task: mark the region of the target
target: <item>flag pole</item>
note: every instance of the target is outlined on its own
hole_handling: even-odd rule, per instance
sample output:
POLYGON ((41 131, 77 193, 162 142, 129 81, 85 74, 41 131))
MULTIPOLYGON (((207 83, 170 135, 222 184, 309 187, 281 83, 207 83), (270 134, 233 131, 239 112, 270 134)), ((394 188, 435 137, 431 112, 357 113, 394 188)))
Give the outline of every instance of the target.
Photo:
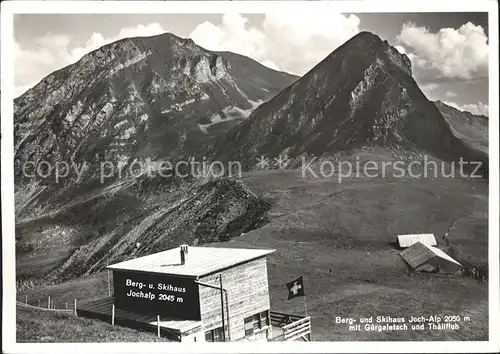
POLYGON ((307 306, 306 297, 304 294, 304 304, 305 314, 307 317, 307 306))

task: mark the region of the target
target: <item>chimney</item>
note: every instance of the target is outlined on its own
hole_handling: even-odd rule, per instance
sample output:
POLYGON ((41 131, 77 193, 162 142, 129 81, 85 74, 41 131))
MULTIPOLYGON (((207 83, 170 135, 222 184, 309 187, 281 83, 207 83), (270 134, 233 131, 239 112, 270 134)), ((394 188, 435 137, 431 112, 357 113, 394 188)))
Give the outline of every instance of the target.
POLYGON ((188 255, 188 245, 184 244, 180 246, 180 248, 181 264, 184 265, 186 263, 188 255))

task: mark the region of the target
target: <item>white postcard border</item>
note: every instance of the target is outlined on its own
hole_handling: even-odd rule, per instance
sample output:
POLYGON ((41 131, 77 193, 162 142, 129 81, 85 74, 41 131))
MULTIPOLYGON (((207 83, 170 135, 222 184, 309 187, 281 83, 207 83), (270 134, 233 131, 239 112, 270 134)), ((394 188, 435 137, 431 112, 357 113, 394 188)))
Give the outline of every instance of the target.
POLYGON ((286 1, 287 11, 300 11, 304 7, 317 7, 319 11, 331 11, 347 13, 430 12, 489 12, 489 44, 492 49, 489 54, 489 149, 490 153, 489 212, 489 341, 479 342, 472 341, 422 342, 281 342, 252 344, 248 342, 212 343, 116 343, 16 343, 15 296, 15 244, 13 235, 15 228, 14 216, 13 103, 14 96, 13 59, 12 53, 13 41, 13 15, 24 13, 40 14, 83 13, 89 14, 108 13, 116 14, 155 13, 263 13, 285 7, 285 1, 6 1, 1 3, 1 65, 2 69, 1 84, 1 130, 2 134, 1 145, 1 175, 3 267, 3 314, 2 318, 3 352, 12 353, 56 353, 60 352, 85 353, 141 353, 178 353, 182 352, 197 353, 215 352, 222 353, 244 352, 249 353, 280 352, 300 353, 309 352, 400 352, 500 352, 500 340, 497 332, 500 327, 499 262, 499 113, 498 99, 499 95, 498 76, 498 5, 496 1, 479 0, 471 1, 437 1, 433 0, 407 1, 382 1, 378 0, 358 1, 286 1))

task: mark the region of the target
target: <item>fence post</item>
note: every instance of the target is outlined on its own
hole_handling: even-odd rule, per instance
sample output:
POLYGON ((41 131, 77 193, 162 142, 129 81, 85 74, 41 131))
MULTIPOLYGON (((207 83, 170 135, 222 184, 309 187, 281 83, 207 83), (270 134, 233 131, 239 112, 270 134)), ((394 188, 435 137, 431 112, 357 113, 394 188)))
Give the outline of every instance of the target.
POLYGON ((40 307, 40 299, 38 299, 38 307, 40 307))
POLYGON ((77 301, 75 297, 74 302, 74 313, 76 317, 77 315, 77 301))
POLYGON ((47 307, 50 311, 51 306, 50 308, 50 302, 51 300, 49 295, 48 298, 48 303, 47 307))
POLYGON ((115 322, 115 304, 113 304, 112 307, 112 326, 114 326, 115 322))
POLYGON ((25 307, 27 307, 27 302, 28 302, 27 298, 28 298, 26 294, 25 296, 25 307))
POLYGON ((160 330, 160 315, 157 315, 157 335, 159 339, 161 337, 160 330))
POLYGON ((68 304, 69 303, 65 302, 65 308, 68 309, 68 304))

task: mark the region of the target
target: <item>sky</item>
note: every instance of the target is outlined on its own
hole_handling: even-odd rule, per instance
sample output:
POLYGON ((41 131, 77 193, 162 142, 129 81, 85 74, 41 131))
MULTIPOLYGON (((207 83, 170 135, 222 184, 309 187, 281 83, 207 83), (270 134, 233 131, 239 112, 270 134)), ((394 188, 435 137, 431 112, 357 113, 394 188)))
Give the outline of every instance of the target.
POLYGON ((488 115, 488 13, 370 13, 356 14, 311 12, 288 12, 257 14, 139 14, 94 15, 88 14, 33 14, 16 15, 14 19, 14 51, 16 96, 21 94, 52 72, 77 61, 85 54, 106 44, 122 38, 138 36, 147 36, 170 32, 182 37, 190 37, 198 44, 210 50, 228 50, 248 56, 271 68, 296 74, 303 75, 344 42, 359 32, 366 30, 377 34, 410 58, 415 79, 429 99, 443 101, 459 109, 478 114, 488 115))

